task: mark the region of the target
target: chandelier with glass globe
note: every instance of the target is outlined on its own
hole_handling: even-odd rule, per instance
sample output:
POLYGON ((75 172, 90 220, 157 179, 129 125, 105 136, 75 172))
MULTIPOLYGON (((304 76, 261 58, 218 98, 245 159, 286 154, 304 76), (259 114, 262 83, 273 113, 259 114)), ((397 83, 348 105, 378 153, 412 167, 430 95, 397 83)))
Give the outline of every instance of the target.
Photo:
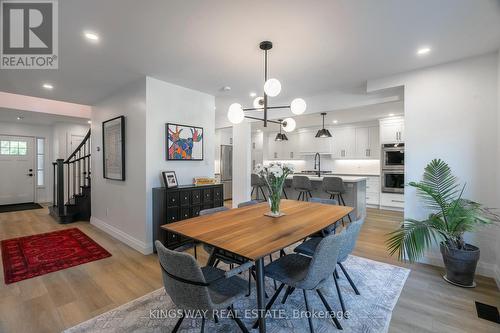
POLYGON ((268 41, 262 41, 259 45, 260 49, 264 51, 264 77, 263 96, 256 97, 253 102, 253 107, 249 108, 244 108, 238 103, 234 103, 229 106, 227 116, 230 122, 234 124, 241 123, 245 118, 262 121, 265 128, 268 123, 275 123, 280 125, 280 130, 282 127, 284 131, 289 132, 293 131, 297 124, 293 118, 287 118, 283 120, 272 120, 268 119, 268 110, 275 109, 290 109, 293 114, 299 115, 305 112, 306 108, 306 102, 301 98, 296 98, 291 101, 290 105, 278 106, 272 106, 268 105, 269 97, 276 97, 281 91, 281 82, 275 78, 268 78, 268 52, 273 46, 272 42, 268 41), (262 111, 263 114, 262 118, 245 115, 245 111, 262 111))

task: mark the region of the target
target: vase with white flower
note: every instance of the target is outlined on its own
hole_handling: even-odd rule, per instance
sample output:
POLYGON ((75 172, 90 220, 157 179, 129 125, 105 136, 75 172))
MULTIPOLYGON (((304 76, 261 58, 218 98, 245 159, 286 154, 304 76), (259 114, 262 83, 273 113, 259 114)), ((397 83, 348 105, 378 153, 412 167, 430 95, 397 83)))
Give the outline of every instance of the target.
POLYGON ((269 192, 268 202, 270 206, 271 211, 265 215, 273 217, 278 217, 284 215, 280 210, 281 195, 283 191, 283 187, 287 176, 293 173, 293 166, 288 164, 283 164, 278 162, 276 163, 271 163, 267 166, 263 166, 259 164, 256 166, 255 173, 259 175, 265 182, 269 192))

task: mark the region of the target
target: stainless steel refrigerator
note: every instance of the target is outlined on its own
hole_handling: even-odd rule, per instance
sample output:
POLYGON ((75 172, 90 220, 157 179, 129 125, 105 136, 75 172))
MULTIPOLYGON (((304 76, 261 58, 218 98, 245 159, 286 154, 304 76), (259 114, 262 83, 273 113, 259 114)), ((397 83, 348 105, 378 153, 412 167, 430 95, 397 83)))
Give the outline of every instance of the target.
POLYGON ((222 145, 220 150, 221 154, 220 159, 220 165, 221 181, 223 185, 224 196, 224 200, 232 199, 232 145, 222 145))

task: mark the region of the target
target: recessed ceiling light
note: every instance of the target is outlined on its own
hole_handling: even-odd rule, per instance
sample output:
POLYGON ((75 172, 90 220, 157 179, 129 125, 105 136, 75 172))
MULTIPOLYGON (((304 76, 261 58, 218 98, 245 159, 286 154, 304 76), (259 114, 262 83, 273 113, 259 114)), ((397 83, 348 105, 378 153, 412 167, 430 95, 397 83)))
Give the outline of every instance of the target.
POLYGON ((390 113, 389 116, 391 117, 395 115, 394 113, 390 113))
POLYGON ((87 123, 90 124, 92 123, 91 120, 88 120, 87 123))
POLYGON ((48 83, 45 83, 41 86, 43 86, 43 88, 50 90, 52 90, 54 88, 52 84, 48 83))
POLYGON ((224 86, 220 89, 223 91, 227 92, 231 90, 231 87, 229 86, 224 86))
POLYGON ((254 92, 252 92, 248 95, 252 98, 253 98, 257 96, 258 95, 254 92))
POLYGON ((88 40, 93 41, 95 42, 99 40, 99 36, 95 33, 91 32, 86 31, 88 32, 84 32, 84 35, 88 40))
POLYGON ((336 124, 338 123, 338 120, 333 120, 333 123, 336 124))
POLYGON ((22 120, 25 118, 23 116, 19 116, 18 115, 17 120, 22 120))
POLYGON ((423 47, 417 50, 417 55, 425 55, 429 53, 430 53, 431 49, 428 47, 423 47))

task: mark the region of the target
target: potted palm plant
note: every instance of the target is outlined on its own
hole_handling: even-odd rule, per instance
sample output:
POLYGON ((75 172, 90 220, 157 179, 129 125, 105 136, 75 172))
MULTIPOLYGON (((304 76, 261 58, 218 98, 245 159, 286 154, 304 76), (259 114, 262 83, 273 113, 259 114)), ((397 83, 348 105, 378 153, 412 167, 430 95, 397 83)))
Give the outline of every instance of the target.
POLYGON ((474 277, 477 264, 480 254, 479 248, 464 241, 464 233, 476 230, 479 226, 499 222, 499 216, 478 203, 462 197, 466 186, 460 184, 457 177, 453 175, 448 164, 439 159, 434 159, 425 168, 422 181, 418 182, 410 182, 409 186, 417 188, 417 194, 431 212, 425 220, 406 219, 400 228, 390 233, 387 242, 388 249, 391 255, 398 253, 399 260, 413 262, 422 258, 426 250, 430 248, 434 243, 439 243, 445 267, 445 274, 443 278, 450 283, 463 287, 475 287, 474 277))

